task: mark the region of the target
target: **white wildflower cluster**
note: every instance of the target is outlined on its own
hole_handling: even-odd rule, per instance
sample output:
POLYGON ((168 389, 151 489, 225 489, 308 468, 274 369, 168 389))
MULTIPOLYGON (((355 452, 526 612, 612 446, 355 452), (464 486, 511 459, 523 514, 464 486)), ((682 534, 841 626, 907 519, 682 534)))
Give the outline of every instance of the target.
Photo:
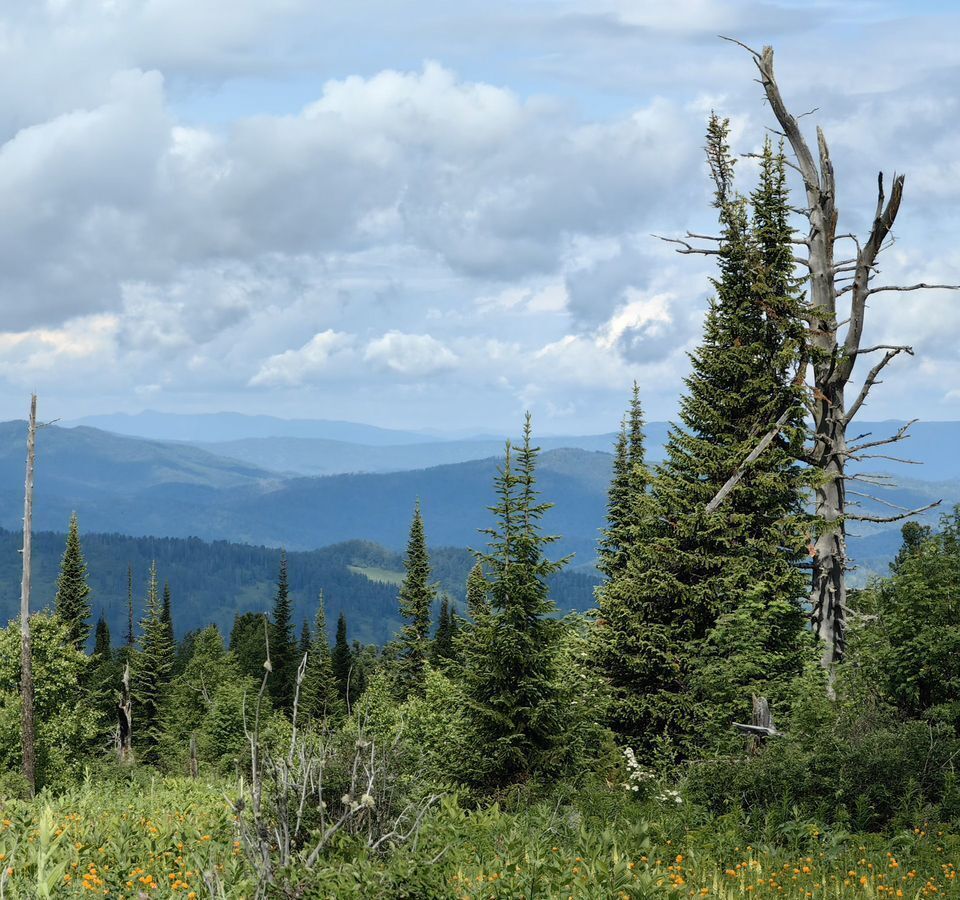
POLYGON ((678 805, 683 802, 679 791, 666 787, 659 783, 655 773, 642 767, 638 761, 632 748, 628 747, 623 750, 627 769, 627 781, 623 783, 624 789, 636 793, 643 792, 644 796, 648 797, 655 786, 659 788, 659 793, 654 796, 658 802, 678 805))
POLYGON ((629 746, 623 750, 625 758, 628 772, 627 781, 623 783, 625 789, 635 792, 639 792, 641 788, 656 780, 656 776, 648 770, 644 769, 636 759, 634 751, 629 746))
POLYGON ((666 803, 682 804, 682 798, 679 791, 672 789, 664 789, 657 797, 658 801, 666 803))

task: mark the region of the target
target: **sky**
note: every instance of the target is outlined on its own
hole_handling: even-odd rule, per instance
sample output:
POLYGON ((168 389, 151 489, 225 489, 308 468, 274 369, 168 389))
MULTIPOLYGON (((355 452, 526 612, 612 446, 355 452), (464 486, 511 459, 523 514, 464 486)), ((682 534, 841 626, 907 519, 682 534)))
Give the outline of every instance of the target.
MULTIPOLYGON (((42 419, 150 409, 177 412, 231 411, 361 421, 388 427, 462 431, 514 430, 527 409, 543 434, 613 431, 637 379, 650 420, 673 417, 710 293, 711 259, 679 255, 654 236, 711 230, 715 218, 702 148, 709 111, 730 117, 734 149, 756 152, 773 122, 748 54, 717 34, 775 48, 778 80, 791 109, 824 128, 837 169, 841 231, 865 232, 874 209, 877 171, 908 176, 894 246, 884 255, 881 279, 960 283, 960 5, 953 2, 697 0, 478 0, 397 2, 348 0, 4 0, 0 19, 0 418, 22 418, 36 390, 42 419)), ((862 414, 867 418, 960 419, 960 293, 878 294, 868 312, 866 343, 911 343, 917 355, 898 359, 862 414)), ((737 164, 741 190, 750 190, 755 165, 746 157, 737 164)))

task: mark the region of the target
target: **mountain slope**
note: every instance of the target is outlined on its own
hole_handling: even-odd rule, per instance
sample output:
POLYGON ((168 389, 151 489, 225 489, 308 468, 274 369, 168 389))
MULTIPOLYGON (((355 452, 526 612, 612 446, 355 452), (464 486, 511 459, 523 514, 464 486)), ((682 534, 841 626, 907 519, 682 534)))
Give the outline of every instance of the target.
MULTIPOLYGON (((433 545, 477 546, 483 542, 478 530, 490 525, 495 457, 423 469, 385 473, 289 478, 185 444, 137 440, 86 428, 65 429, 52 426, 39 432, 35 521, 37 529, 62 530, 75 509, 84 532, 113 532, 236 541, 304 551, 352 539, 371 540, 397 551, 403 548, 414 503, 419 497, 423 504, 428 538, 433 545)), ((545 518, 546 529, 563 537, 554 550, 558 554, 576 553, 574 566, 589 566, 594 559, 598 530, 602 527, 612 459, 610 454, 578 449, 547 450, 541 456, 538 483, 544 499, 556 505, 545 518)), ((21 522, 25 424, 0 424, 0 527, 19 529, 21 522)), ((916 479, 872 491, 889 503, 912 508, 942 497, 946 506, 960 500, 960 480, 923 481, 916 479)), ((870 548, 861 571, 879 571, 886 565, 878 549, 896 545, 899 525, 870 526, 851 523, 851 554, 856 562, 861 539, 870 548)), ((940 470, 950 471, 951 457, 937 450, 927 452, 940 470)), ((888 506, 866 502, 864 512, 888 516, 888 506)), ((935 522, 940 511, 926 513, 924 521, 935 522)), ((957 423, 931 423, 944 429, 957 423)))
POLYGON ((431 439, 429 435, 410 431, 386 429, 359 423, 330 420, 306 419, 285 419, 264 415, 248 415, 230 412, 195 414, 180 414, 146 411, 136 414, 116 414, 89 416, 66 424, 70 426, 87 426, 124 435, 155 440, 182 441, 226 441, 250 438, 279 437, 314 438, 374 445, 420 443, 431 439))
MULTIPOLYGON (((115 643, 122 641, 127 627, 127 567, 131 565, 134 575, 135 622, 142 617, 149 564, 156 559, 160 578, 170 582, 174 624, 178 635, 213 622, 228 637, 236 613, 269 611, 273 601, 280 554, 279 549, 191 539, 137 538, 114 534, 81 534, 88 569, 93 616, 105 615, 115 643)), ((350 639, 379 643, 390 639, 400 624, 397 598, 398 584, 402 571, 402 555, 369 542, 353 541, 317 550, 289 553, 289 577, 298 634, 301 619, 314 620, 318 593, 323 590, 331 630, 342 610, 348 618, 350 639)), ((34 535, 34 609, 52 605, 58 568, 66 535, 41 531, 34 535)), ((18 613, 20 573, 20 533, 0 530, 0 621, 6 621, 18 613)), ((430 550, 435 579, 457 600, 462 602, 466 577, 475 560, 465 549, 438 548, 430 550)), ((589 608, 597 578, 575 573, 560 573, 551 580, 551 593, 563 610, 589 608)))

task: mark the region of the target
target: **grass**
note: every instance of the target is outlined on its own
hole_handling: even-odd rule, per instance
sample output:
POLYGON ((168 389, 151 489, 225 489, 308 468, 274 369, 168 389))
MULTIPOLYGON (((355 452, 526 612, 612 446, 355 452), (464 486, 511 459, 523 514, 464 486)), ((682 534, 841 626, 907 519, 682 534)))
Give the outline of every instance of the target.
MULTIPOLYGON (((836 830, 824 832, 813 822, 787 820, 755 843, 748 842, 742 817, 713 817, 689 808, 635 802, 612 791, 595 791, 570 800, 522 804, 512 812, 496 806, 468 811, 449 798, 427 819, 419 839, 384 856, 372 856, 346 840, 334 846, 320 868, 307 874, 294 867, 282 875, 293 895, 313 898, 535 898, 602 900, 656 897, 687 898, 905 898, 960 897, 956 872, 960 857, 960 837, 952 828, 924 822, 889 834, 858 835, 836 830)), ((225 796, 235 785, 139 775, 88 782, 57 797, 42 796, 33 802, 4 801, 0 810, 0 898, 95 896, 117 897, 248 898, 254 894, 254 876, 238 844, 234 818, 225 796)))

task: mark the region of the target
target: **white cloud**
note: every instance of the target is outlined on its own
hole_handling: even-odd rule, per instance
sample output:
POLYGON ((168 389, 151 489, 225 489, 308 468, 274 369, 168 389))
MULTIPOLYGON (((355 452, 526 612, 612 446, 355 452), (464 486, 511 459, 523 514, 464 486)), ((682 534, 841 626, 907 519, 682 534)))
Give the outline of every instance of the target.
POLYGON ((354 336, 330 330, 315 334, 306 344, 296 350, 288 350, 270 357, 264 361, 259 370, 250 380, 250 386, 295 386, 327 371, 337 362, 344 361, 349 358, 354 336))
POLYGON ((437 339, 427 334, 407 334, 397 331, 391 331, 376 339, 369 342, 364 353, 364 359, 378 364, 399 375, 407 377, 418 377, 430 375, 451 369, 457 364, 457 358, 453 352, 437 339))
MULTIPOLYGON (((654 417, 670 414, 686 365, 682 352, 698 337, 712 261, 677 255, 649 235, 709 230, 713 219, 701 150, 705 114, 711 107, 733 118, 735 150, 755 149, 770 121, 745 52, 712 36, 727 29, 756 45, 773 39, 784 93, 796 111, 816 107, 831 144, 840 186, 841 230, 862 230, 872 217, 877 169, 908 173, 894 252, 886 254, 884 275, 894 280, 960 280, 952 236, 957 231, 957 104, 948 87, 960 57, 955 16, 918 16, 906 5, 824 1, 813 19, 796 4, 757 0, 683 0, 667 8, 615 0, 448 5, 429 0, 402 14, 384 0, 363 4, 238 0, 226 20, 217 0, 8 0, 0 14, 0 328, 0 383, 16 392, 32 377, 68 404, 138 406, 145 391, 157 405, 274 410, 313 401, 318 413, 389 419, 467 417, 480 426, 525 401, 587 429, 613 427, 632 377, 642 377, 654 417), (859 38, 831 23, 857 20, 859 38), (475 404, 449 400, 449 384, 475 404)), ((951 396, 960 323, 953 297, 877 295, 868 314, 868 341, 915 344, 917 351, 871 399, 877 416, 913 411, 960 416, 960 399, 951 396)))

